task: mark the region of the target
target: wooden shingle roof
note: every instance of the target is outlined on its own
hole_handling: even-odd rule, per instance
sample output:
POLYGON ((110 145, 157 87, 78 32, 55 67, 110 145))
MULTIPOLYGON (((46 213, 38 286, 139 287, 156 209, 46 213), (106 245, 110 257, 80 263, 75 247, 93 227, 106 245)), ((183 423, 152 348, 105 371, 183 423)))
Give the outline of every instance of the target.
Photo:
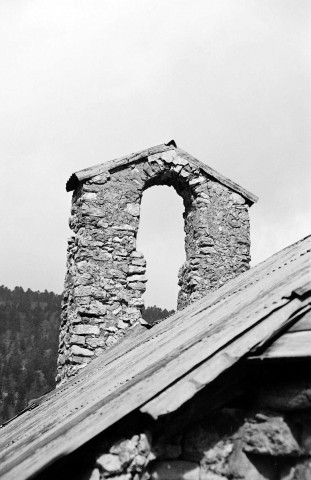
POLYGON ((174 411, 236 362, 292 326, 297 321, 298 313, 310 310, 311 292, 311 235, 276 254, 185 309, 168 318, 151 329, 134 328, 130 334, 92 362, 73 379, 44 397, 40 404, 25 412, 0 430, 0 475, 2 479, 26 479, 38 472, 49 464, 74 450, 131 412, 138 409, 156 418, 174 411))
POLYGON ((178 156, 183 158, 209 176, 215 179, 232 190, 242 195, 250 205, 258 201, 258 197, 244 188, 197 159, 191 155, 176 146, 175 140, 171 140, 170 142, 145 149, 120 158, 116 159, 93 166, 87 168, 76 172, 71 175, 66 184, 66 190, 69 191, 74 190, 78 186, 80 182, 87 180, 95 176, 105 172, 109 173, 133 163, 140 161, 151 155, 164 152, 170 150, 175 150, 178 156))

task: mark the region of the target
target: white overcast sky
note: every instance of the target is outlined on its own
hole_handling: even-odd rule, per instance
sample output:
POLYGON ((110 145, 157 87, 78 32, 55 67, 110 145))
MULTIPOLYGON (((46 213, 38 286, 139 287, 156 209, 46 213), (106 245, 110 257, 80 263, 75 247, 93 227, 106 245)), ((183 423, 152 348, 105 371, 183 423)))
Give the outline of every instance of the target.
MULTIPOLYGON (((66 246, 71 195, 65 192, 65 183, 71 172, 173 139, 180 147, 259 196, 259 202, 251 208, 252 264, 256 263, 309 233, 311 222, 311 164, 310 160, 311 104, 310 82, 311 78, 311 0, 4 0, 0 0, 0 100, 1 216, 0 283, 12 288, 17 285, 36 290, 62 291, 65 272, 66 246)), ((172 308, 176 305, 177 271, 183 260, 182 204, 174 191, 165 187, 155 187, 145 193, 142 210, 146 230, 140 232, 139 247, 147 257, 149 283, 145 303, 172 308)))

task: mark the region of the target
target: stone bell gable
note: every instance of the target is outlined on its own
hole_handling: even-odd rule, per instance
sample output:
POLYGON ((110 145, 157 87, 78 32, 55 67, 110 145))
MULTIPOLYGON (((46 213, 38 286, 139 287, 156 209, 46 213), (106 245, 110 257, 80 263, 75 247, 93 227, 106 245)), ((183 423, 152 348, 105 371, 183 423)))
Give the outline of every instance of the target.
POLYGON ((73 194, 70 226, 75 235, 69 240, 58 365, 58 382, 64 380, 117 341, 130 326, 141 321, 142 296, 146 288, 146 262, 142 253, 136 250, 136 239, 139 226, 141 201, 144 190, 155 185, 171 185, 183 199, 186 261, 179 270, 179 282, 178 309, 183 308, 248 269, 250 260, 249 207, 256 201, 257 197, 177 147, 174 141, 74 173, 67 183, 67 191, 74 190, 73 194))

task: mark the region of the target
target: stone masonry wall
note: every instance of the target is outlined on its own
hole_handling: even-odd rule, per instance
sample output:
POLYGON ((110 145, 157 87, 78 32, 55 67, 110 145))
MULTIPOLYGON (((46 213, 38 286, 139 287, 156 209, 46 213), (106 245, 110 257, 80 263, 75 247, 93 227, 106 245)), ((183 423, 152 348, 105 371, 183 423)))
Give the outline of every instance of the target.
MULTIPOLYGON (((274 378, 262 383, 255 372, 251 373, 248 383, 251 389, 248 396, 248 400, 242 397, 212 412, 204 413, 204 401, 199 411, 192 408, 192 402, 182 411, 182 423, 170 415, 163 421, 159 420, 152 422, 144 417, 126 418, 108 432, 104 432, 80 449, 70 458, 54 470, 43 472, 43 480, 73 478, 77 480, 271 480, 311 480, 311 376, 306 364, 302 369, 297 368, 287 378, 283 368, 283 379, 274 378), (255 373, 257 381, 253 392, 252 380, 255 373)), ((208 402, 210 390, 205 395, 208 402)))
POLYGON ((183 308, 249 268, 249 227, 248 204, 244 197, 212 178, 176 150, 172 149, 142 159, 137 162, 104 172, 81 183, 73 194, 70 226, 75 235, 69 239, 59 352, 57 383, 73 375, 94 357, 116 342, 130 326, 140 321, 143 304, 142 295, 146 288, 146 262, 142 253, 136 251, 136 239, 139 225, 140 207, 143 191, 154 185, 172 185, 184 201, 185 242, 186 260, 179 273, 178 309, 183 308))
POLYGON ((253 411, 249 412, 238 409, 223 409, 217 411, 212 417, 208 417, 198 424, 164 442, 161 438, 154 440, 150 431, 138 432, 129 438, 122 438, 110 444, 103 453, 97 452, 93 466, 85 476, 85 480, 98 480, 108 478, 112 480, 311 480, 311 423, 310 414, 300 412, 295 418, 282 412, 253 411))

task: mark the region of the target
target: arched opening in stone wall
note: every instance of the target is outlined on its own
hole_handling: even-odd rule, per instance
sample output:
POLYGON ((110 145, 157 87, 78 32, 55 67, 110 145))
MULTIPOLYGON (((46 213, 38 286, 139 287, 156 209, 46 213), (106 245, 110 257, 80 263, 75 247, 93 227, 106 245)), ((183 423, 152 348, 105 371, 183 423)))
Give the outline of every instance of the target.
POLYGON ((140 222, 137 239, 137 250, 143 253, 147 263, 146 276, 148 280, 144 297, 146 307, 156 305, 157 307, 169 309, 176 309, 177 299, 177 295, 179 290, 178 281, 178 271, 185 261, 185 253, 184 238, 185 238, 183 217, 184 207, 182 198, 177 194, 174 188, 166 186, 154 186, 144 191, 142 199, 140 222))

